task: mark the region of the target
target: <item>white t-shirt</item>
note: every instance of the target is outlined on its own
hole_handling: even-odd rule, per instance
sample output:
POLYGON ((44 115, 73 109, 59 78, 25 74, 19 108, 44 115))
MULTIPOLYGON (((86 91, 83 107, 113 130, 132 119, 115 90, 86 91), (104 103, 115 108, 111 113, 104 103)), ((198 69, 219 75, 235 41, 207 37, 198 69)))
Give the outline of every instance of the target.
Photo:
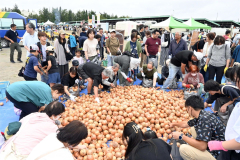
POLYGON ((98 44, 98 40, 96 39, 90 40, 88 39, 84 41, 83 50, 83 51, 87 51, 88 58, 89 57, 96 56, 97 54, 97 49, 96 49, 98 44))
POLYGON ((68 148, 64 148, 63 142, 62 144, 57 138, 57 134, 55 133, 51 133, 53 134, 50 134, 45 138, 35 147, 34 147, 32 151, 26 160, 34 160, 42 155, 51 151, 55 150, 57 151, 55 151, 39 159, 40 160, 74 160, 72 155, 68 148), (57 149, 59 149, 60 150, 56 150, 57 149), (60 149, 58 148, 62 148, 60 149))
POLYGON ((77 60, 79 63, 79 65, 83 63, 84 63, 84 61, 82 57, 79 57, 79 58, 75 56, 74 58, 73 56, 73 60, 77 60))
POLYGON ((46 43, 45 45, 41 45, 42 49, 41 47, 43 56, 43 61, 46 61, 46 43))
MULTIPOLYGON (((225 134, 225 140, 228 141, 234 139, 239 143, 240 143, 240 115, 239 117, 240 109, 240 102, 238 102, 235 106, 230 116, 226 127, 225 134)), ((238 153, 240 153, 240 150, 234 150, 238 153)))
MULTIPOLYGON (((31 35, 28 33, 26 31, 23 37, 23 45, 28 47, 29 49, 30 45, 34 45, 35 44, 36 45, 38 41, 39 43, 38 35, 37 31, 35 31, 33 35, 31 35)), ((31 53, 27 51, 26 57, 28 57, 30 54, 31 53)))

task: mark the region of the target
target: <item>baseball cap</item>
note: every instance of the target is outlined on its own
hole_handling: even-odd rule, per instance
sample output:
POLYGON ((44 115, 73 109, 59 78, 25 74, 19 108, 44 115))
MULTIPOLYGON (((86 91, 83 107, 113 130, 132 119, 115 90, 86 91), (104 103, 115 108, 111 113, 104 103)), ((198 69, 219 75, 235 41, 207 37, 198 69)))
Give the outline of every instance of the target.
POLYGON ((61 30, 60 29, 59 34, 65 34, 67 33, 63 30, 61 30))
POLYGON ((110 33, 115 32, 116 33, 115 29, 112 29, 110 32, 110 33))
POLYGON ((39 51, 39 47, 36 45, 30 45, 29 49, 30 47, 30 52, 32 52, 39 51))
POLYGON ((200 52, 196 52, 194 49, 194 56, 197 57, 198 60, 201 60, 203 58, 203 54, 200 52))
POLYGON ((52 46, 47 46, 46 50, 49 51, 54 51, 54 47, 52 46))
POLYGON ((72 63, 73 66, 79 66, 79 61, 77 60, 73 60, 72 63))

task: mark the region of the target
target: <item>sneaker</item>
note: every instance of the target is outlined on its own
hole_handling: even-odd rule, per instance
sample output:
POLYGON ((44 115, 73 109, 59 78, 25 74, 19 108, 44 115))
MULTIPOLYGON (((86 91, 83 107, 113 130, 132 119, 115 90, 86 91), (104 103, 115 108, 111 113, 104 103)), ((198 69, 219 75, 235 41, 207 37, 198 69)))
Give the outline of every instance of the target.
POLYGON ((18 62, 22 63, 22 60, 20 59, 18 59, 18 62))
POLYGON ((16 62, 12 60, 12 61, 9 62, 14 63, 16 62))

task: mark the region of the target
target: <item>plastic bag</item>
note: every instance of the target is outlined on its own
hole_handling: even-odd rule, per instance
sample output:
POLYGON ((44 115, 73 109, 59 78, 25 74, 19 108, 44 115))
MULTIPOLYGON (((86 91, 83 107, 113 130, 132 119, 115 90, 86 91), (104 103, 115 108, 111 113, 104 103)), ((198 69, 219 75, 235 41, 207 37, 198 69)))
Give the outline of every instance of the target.
POLYGON ((153 80, 151 79, 143 78, 142 85, 143 87, 148 88, 153 87, 153 80))
POLYGON ((173 160, 183 160, 180 154, 179 149, 177 146, 177 143, 175 139, 174 138, 172 146, 171 155, 173 160))

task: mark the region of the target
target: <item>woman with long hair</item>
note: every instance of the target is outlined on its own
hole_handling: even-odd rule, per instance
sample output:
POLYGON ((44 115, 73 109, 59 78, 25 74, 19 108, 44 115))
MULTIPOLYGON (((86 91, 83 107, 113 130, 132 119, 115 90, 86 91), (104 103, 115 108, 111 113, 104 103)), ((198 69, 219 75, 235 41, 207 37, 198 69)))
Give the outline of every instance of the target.
POLYGON ((125 158, 129 160, 147 160, 145 159, 154 160, 171 160, 170 154, 171 152, 171 148, 167 143, 160 139, 153 139, 145 140, 144 142, 144 136, 141 130, 135 122, 129 122, 124 128, 122 138, 123 141, 127 147, 125 155, 125 158))
POLYGON ((54 52, 55 52, 57 56, 56 60, 58 64, 59 68, 60 78, 62 78, 64 74, 68 72, 69 69, 68 62, 66 59, 66 55, 65 54, 70 52, 69 47, 68 49, 68 44, 66 42, 65 36, 65 32, 66 31, 62 30, 60 32, 59 30, 59 35, 58 39, 55 40, 54 45, 54 52))

